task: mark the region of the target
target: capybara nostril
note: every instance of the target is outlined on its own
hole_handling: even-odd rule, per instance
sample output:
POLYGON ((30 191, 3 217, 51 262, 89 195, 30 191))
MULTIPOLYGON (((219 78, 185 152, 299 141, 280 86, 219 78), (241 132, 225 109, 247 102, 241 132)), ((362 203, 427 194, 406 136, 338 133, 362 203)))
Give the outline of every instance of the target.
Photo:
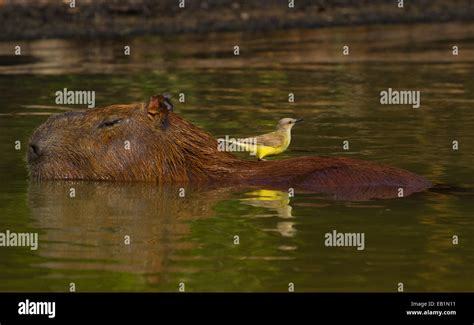
POLYGON ((28 158, 32 159, 36 159, 40 157, 42 153, 39 146, 36 144, 33 143, 29 145, 28 158))

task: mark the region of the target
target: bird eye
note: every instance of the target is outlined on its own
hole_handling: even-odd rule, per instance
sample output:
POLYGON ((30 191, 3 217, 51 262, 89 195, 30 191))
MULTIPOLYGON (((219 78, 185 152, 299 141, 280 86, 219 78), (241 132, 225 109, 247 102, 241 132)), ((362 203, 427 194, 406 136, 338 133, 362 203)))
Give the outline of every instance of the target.
POLYGON ((110 127, 119 123, 124 119, 121 118, 118 118, 114 119, 110 119, 102 121, 99 125, 98 128, 103 128, 110 127))

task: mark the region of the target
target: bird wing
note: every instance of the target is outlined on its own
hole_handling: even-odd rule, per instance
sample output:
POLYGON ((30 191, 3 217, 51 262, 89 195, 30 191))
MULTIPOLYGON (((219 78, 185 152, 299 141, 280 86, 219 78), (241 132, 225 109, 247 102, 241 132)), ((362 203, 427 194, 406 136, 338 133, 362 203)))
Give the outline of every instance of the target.
POLYGON ((273 132, 261 135, 256 137, 257 142, 257 146, 261 146, 261 145, 265 146, 274 147, 274 148, 279 147, 283 144, 285 139, 283 134, 279 132, 275 131, 273 132))

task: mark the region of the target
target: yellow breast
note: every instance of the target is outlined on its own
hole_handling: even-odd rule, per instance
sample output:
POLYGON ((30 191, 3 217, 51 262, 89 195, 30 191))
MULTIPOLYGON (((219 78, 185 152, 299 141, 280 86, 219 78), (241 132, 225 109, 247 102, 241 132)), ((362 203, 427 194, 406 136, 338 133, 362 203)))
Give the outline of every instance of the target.
POLYGON ((266 156, 276 155, 281 153, 285 151, 288 147, 290 143, 291 139, 291 133, 289 132, 285 135, 284 140, 281 146, 275 147, 260 145, 257 144, 257 148, 256 152, 257 154, 257 158, 260 159, 264 158, 266 156))

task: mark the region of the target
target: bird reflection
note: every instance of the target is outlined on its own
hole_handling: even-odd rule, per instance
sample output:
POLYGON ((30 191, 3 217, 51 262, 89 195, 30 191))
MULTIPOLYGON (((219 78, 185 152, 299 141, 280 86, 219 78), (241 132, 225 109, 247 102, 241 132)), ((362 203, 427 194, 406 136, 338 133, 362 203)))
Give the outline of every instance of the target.
MULTIPOLYGON (((290 196, 287 192, 276 190, 260 189, 245 193, 246 198, 241 199, 242 204, 274 210, 278 217, 284 219, 293 219, 292 212, 292 207, 290 204, 290 196)), ((277 221, 276 230, 284 237, 294 237, 296 233, 295 224, 294 222, 285 220, 286 221, 277 221)))

